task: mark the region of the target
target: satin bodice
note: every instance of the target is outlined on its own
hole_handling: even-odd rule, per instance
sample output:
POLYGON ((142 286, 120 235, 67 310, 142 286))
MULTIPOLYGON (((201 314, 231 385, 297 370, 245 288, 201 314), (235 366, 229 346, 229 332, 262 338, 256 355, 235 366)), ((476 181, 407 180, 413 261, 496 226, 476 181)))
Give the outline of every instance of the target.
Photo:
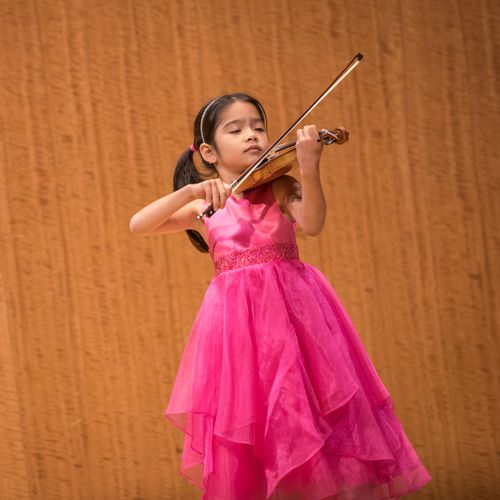
POLYGON ((209 250, 214 262, 222 257, 237 251, 243 251, 254 248, 261 248, 279 245, 296 246, 295 230, 297 224, 287 219, 282 213, 273 193, 272 184, 269 182, 245 192, 242 198, 236 199, 233 195, 228 198, 223 209, 219 209, 210 217, 204 218, 207 235, 209 250))

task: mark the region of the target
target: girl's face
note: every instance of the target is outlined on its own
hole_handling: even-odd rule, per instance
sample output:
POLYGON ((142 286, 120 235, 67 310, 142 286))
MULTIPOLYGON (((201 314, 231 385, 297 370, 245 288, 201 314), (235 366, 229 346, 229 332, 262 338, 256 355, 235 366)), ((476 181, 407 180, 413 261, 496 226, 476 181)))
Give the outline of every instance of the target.
POLYGON ((215 164, 220 177, 224 180, 232 180, 236 177, 255 161, 267 147, 269 142, 265 125, 256 107, 251 102, 237 101, 228 106, 222 113, 214 137, 217 150, 210 148, 214 158, 210 161, 215 164))

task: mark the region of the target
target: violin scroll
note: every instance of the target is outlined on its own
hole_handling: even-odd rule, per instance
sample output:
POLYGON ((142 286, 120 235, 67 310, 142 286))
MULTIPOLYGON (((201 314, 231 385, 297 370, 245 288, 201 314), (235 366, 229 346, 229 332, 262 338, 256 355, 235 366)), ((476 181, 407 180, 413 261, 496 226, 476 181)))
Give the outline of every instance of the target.
POLYGON ((318 142, 323 141, 327 145, 329 145, 335 142, 335 143, 340 145, 348 141, 349 137, 349 130, 343 127, 338 127, 340 128, 336 128, 332 131, 326 130, 328 129, 323 129, 319 131, 319 137, 318 142))

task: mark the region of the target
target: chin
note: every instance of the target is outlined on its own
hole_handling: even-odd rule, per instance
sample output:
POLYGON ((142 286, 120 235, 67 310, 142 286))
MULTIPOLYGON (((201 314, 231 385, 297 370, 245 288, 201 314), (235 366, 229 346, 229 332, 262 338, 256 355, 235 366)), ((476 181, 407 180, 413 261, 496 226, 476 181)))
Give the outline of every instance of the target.
POLYGON ((252 165, 253 165, 254 161, 248 161, 246 162, 237 168, 235 169, 235 173, 239 174, 243 173, 246 169, 252 165))

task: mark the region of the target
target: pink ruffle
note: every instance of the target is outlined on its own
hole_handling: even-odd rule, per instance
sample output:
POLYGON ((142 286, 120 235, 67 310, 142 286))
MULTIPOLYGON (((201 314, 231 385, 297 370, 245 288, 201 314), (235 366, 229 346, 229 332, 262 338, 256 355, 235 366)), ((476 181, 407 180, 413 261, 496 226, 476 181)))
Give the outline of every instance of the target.
POLYGON ((185 348, 165 416, 185 433, 184 446, 180 473, 201 489, 205 499, 262 499, 274 498, 379 500, 397 497, 423 487, 432 478, 420 461, 394 413, 393 403, 388 392, 379 378, 348 317, 324 276, 316 269, 298 260, 260 264, 222 273, 213 279, 208 289, 185 348))

